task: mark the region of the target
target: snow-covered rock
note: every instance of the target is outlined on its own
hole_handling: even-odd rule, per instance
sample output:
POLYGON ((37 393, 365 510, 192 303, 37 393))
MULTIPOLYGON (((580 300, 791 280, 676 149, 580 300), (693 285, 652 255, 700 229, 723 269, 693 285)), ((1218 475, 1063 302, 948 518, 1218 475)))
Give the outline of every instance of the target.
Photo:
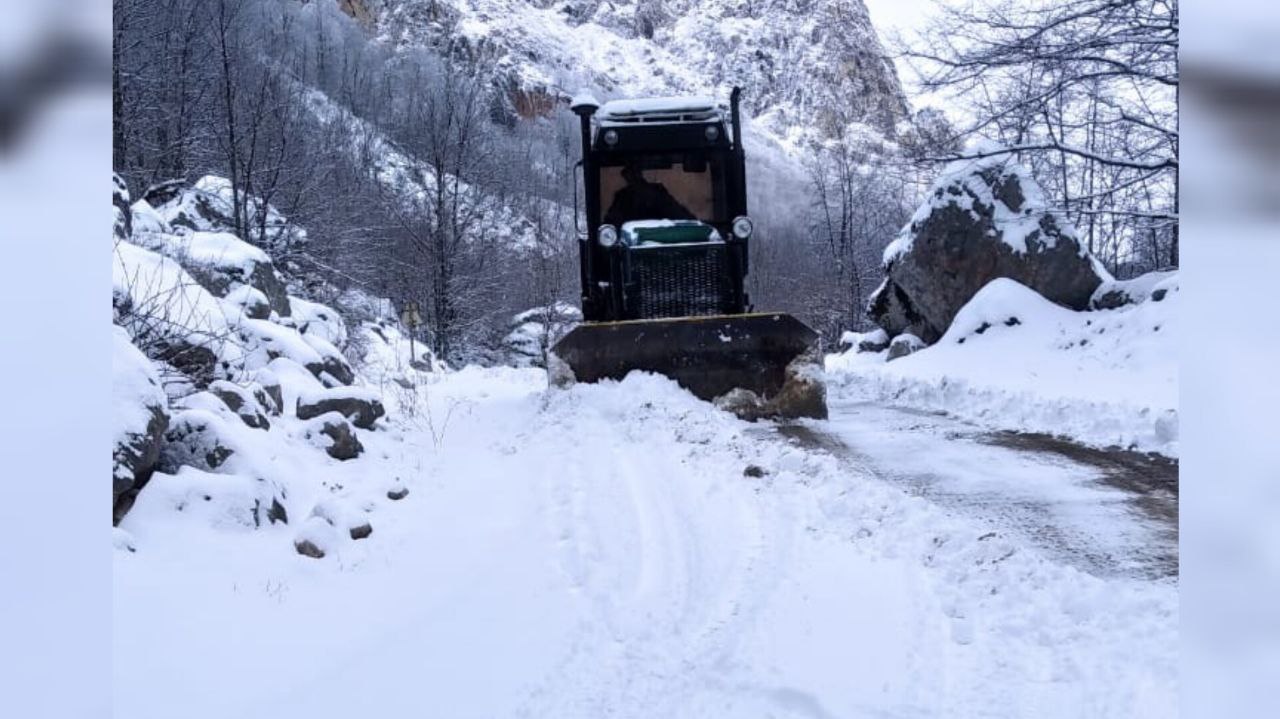
POLYGON ((925 343, 919 338, 909 333, 904 333, 897 336, 889 343, 886 357, 886 361, 890 361, 907 356, 925 347, 925 343))
POLYGON ((317 302, 313 302, 290 296, 289 300, 292 312, 291 322, 302 334, 314 337, 319 337, 338 348, 344 347, 349 339, 346 324, 341 315, 333 309, 317 302))
POLYGON ((177 514, 187 522, 194 522, 214 529, 239 531, 256 529, 265 525, 287 522, 287 513, 269 482, 246 474, 214 473, 191 466, 180 466, 172 473, 157 473, 139 495, 127 519, 131 526, 160 525, 177 514))
POLYGON ((172 228, 158 212, 144 199, 139 199, 128 208, 131 218, 132 234, 139 237, 133 241, 139 244, 145 244, 141 237, 142 235, 161 234, 173 234, 172 228))
POLYGON ((228 232, 218 231, 188 231, 175 234, 159 232, 137 233, 138 244, 176 260, 203 286, 217 297, 225 297, 238 288, 248 286, 257 290, 265 296, 272 310, 281 316, 289 316, 291 311, 285 284, 267 253, 228 232))
POLYGON ((332 524, 321 517, 313 515, 306 519, 295 538, 294 545, 298 554, 317 559, 323 558, 332 551, 337 542, 337 534, 332 524))
POLYGON ((353 371, 341 353, 323 339, 300 334, 292 328, 266 320, 243 319, 237 326, 237 333, 245 349, 245 363, 247 368, 252 370, 267 366, 278 358, 286 358, 303 366, 326 385, 348 384, 354 380, 353 371))
POLYGON ((117 174, 113 173, 113 211, 114 215, 113 232, 113 237, 116 241, 129 239, 132 233, 132 213, 130 209, 130 197, 126 182, 117 174))
POLYGON ((1136 304, 1152 298, 1153 291, 1165 281, 1177 275, 1177 269, 1150 272, 1128 280, 1105 280, 1096 290, 1090 300, 1090 307, 1094 309, 1114 309, 1127 304, 1136 304))
POLYGON ((185 466, 193 467, 210 472, 217 471, 242 448, 233 430, 232 421, 220 416, 215 410, 202 409, 184 409, 174 414, 164 435, 164 445, 161 451, 160 466, 166 472, 173 473, 185 466))
POLYGON ((878 328, 871 331, 862 333, 847 331, 842 333, 838 345, 840 351, 847 351, 851 349, 855 349, 860 352, 880 352, 888 348, 890 340, 889 335, 882 329, 878 328))
MULTIPOLYGON (((162 184, 149 189, 144 199, 153 204, 157 212, 171 227, 208 232, 225 232, 234 230, 233 190, 229 179, 213 175, 202 176, 191 188, 180 182, 162 184)), ((291 223, 273 206, 254 196, 242 197, 248 212, 250 241, 274 254, 281 254, 295 250, 307 244, 306 232, 291 223)))
POLYGON ((339 460, 355 459, 365 450, 349 421, 343 414, 337 411, 331 411, 309 420, 303 435, 330 456, 339 460))
POLYGON ((198 386, 203 386, 214 379, 232 376, 242 366, 244 358, 225 315, 223 304, 172 259, 127 242, 117 242, 113 254, 113 307, 117 323, 126 329, 134 344, 150 358, 174 367, 198 386))
POLYGON ((546 307, 539 307, 524 311, 514 316, 511 324, 512 328, 503 341, 507 364, 519 367, 542 367, 547 353, 553 345, 582 320, 581 310, 575 306, 560 302, 546 307))
MULTIPOLYGON (((1006 154, 994 154, 983 158, 951 162, 932 186, 926 199, 883 255, 886 278, 870 299, 868 312, 872 319, 892 336, 908 332, 931 344, 946 332, 957 312, 994 278, 1006 277, 1024 284, 1050 300, 1074 309, 1087 309, 1096 289, 1111 277, 1077 239, 1076 232, 1064 217, 1052 210, 1029 171, 1006 154)), ((998 152, 999 147, 979 142, 969 148, 972 155, 998 152)))
POLYGON ((128 509, 133 495, 148 481, 159 457, 162 437, 168 426, 167 400, 154 367, 131 342, 128 335, 122 328, 116 327, 112 335, 113 489, 113 523, 117 523, 128 509))
POLYGON ((250 285, 245 284, 236 287, 228 292, 224 298, 231 306, 239 308, 240 312, 247 318, 265 320, 271 317, 272 307, 265 293, 250 285))
POLYGON ((307 420, 336 411, 361 429, 372 429, 376 420, 386 414, 379 393, 368 388, 360 387, 341 387, 307 391, 298 397, 296 405, 296 414, 299 419, 307 420))
POLYGON ((217 397, 249 427, 257 429, 269 429, 270 423, 266 416, 273 402, 262 387, 255 382, 247 387, 223 380, 219 380, 210 384, 208 391, 217 397))

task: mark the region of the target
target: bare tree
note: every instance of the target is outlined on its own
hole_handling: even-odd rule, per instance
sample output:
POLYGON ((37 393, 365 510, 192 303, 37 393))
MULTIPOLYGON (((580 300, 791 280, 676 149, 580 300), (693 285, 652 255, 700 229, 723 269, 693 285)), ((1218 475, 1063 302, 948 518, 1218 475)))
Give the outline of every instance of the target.
MULTIPOLYGON (((1036 4, 999 0, 993 3, 940 4, 936 21, 906 53, 920 71, 925 91, 949 91, 973 119, 959 134, 989 136, 1024 158, 1071 219, 1085 230, 1088 244, 1115 270, 1140 256, 1138 249, 1154 237, 1162 249, 1154 264, 1177 264, 1177 182, 1178 160, 1177 96, 1178 10, 1176 0, 1089 0, 1067 4, 1036 4)), ((950 159, 962 153, 946 153, 937 159, 950 159)))

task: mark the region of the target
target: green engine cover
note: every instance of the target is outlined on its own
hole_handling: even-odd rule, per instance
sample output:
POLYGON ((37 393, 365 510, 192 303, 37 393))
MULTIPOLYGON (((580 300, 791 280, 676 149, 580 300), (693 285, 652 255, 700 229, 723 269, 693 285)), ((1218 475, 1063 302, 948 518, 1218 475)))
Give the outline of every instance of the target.
POLYGON ((723 241, 719 233, 713 226, 694 220, 642 220, 624 223, 621 229, 623 241, 629 246, 634 247, 652 244, 690 244, 723 241))

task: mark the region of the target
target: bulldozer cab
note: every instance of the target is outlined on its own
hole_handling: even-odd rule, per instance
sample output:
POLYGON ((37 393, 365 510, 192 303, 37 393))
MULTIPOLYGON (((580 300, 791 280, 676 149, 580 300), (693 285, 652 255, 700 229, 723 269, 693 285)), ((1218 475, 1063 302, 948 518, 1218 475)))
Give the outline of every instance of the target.
POLYGON ((735 220, 746 215, 746 197, 741 147, 738 141, 738 95, 735 91, 728 109, 704 97, 672 97, 614 101, 600 106, 592 101, 575 102, 573 108, 581 117, 586 230, 579 239, 584 318, 589 321, 614 321, 743 313, 750 305, 743 287, 747 270, 748 222, 740 222, 735 235, 735 220))
POLYGON ((600 204, 604 214, 599 222, 622 228, 626 223, 650 220, 694 220, 714 226, 728 222, 724 159, 719 154, 694 151, 682 153, 662 153, 612 156, 604 158, 599 170, 600 204))

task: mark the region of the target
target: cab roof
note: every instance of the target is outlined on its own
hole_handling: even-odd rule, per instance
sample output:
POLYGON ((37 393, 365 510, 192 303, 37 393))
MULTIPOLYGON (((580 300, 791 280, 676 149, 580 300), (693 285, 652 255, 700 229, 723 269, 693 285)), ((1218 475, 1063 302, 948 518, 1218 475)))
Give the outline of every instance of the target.
POLYGON ((721 110, 713 98, 702 96, 666 96, 661 97, 614 100, 607 102, 601 107, 596 116, 601 123, 610 124, 632 124, 704 122, 724 119, 721 110))

